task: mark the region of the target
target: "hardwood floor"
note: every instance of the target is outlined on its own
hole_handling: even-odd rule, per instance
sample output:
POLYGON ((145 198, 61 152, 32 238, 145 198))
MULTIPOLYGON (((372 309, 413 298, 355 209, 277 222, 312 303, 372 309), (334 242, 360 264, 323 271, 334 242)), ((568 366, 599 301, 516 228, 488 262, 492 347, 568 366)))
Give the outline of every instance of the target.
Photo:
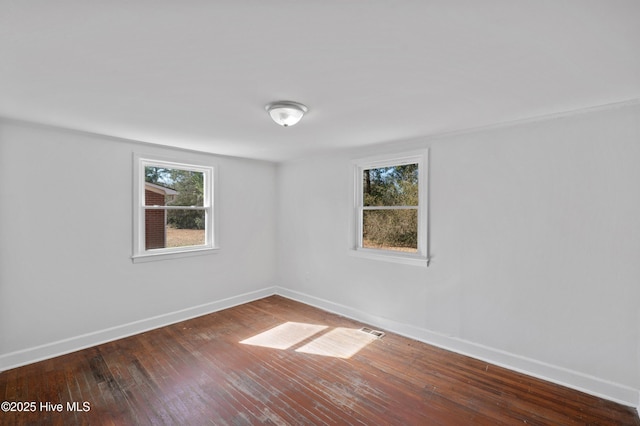
POLYGON ((86 424, 103 425, 156 424, 179 425, 307 424, 424 425, 640 425, 635 409, 626 407, 392 334, 376 339, 358 330, 362 324, 277 296, 265 299, 38 363, 0 373, 0 401, 18 402, 35 402, 35 412, 0 412, 0 425, 42 424, 63 425, 86 424))

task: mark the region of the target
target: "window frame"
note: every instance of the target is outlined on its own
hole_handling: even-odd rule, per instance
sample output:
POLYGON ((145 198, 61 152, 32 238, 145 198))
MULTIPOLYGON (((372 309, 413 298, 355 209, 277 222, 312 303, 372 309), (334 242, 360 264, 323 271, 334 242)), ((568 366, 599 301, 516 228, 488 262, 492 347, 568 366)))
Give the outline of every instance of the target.
POLYGON ((217 206, 216 202, 217 168, 214 164, 206 164, 201 160, 185 158, 170 159, 155 155, 147 155, 134 153, 133 166, 133 252, 131 258, 134 263, 180 258, 213 253, 220 249, 217 245, 217 206), (146 249, 145 220, 145 211, 150 210, 156 210, 160 209, 166 211, 178 208, 193 209, 192 206, 161 207, 145 205, 145 170, 147 166, 193 171, 203 173, 204 186, 203 207, 198 206, 198 210, 205 210, 205 245, 164 248, 146 249))
MULTIPOLYGON (((353 176, 353 192, 352 237, 350 254, 371 259, 421 266, 428 266, 429 262, 428 207, 428 149, 420 151, 396 154, 382 155, 352 160, 353 176), (418 164, 418 201, 417 253, 412 253, 376 248, 363 247, 363 218, 365 210, 373 210, 364 206, 363 183, 363 176, 364 170, 378 168, 399 166, 408 164, 418 164)), ((408 206, 394 206, 395 207, 405 208, 408 206)))

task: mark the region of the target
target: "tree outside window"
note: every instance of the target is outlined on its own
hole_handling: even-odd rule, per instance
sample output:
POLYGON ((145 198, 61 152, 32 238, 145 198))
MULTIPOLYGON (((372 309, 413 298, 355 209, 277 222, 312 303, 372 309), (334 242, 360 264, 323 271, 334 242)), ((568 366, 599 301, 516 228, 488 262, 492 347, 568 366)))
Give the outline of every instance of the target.
POLYGON ((419 182, 418 163, 402 165, 367 169, 363 170, 363 224, 362 229, 363 247, 410 252, 417 253, 418 235, 418 207, 419 203, 418 194, 419 182))

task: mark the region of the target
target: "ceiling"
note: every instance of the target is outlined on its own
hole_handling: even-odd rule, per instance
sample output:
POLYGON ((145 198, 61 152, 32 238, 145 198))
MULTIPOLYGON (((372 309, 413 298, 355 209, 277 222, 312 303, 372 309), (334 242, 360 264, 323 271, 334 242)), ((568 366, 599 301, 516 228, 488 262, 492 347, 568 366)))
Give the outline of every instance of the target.
POLYGON ((438 1, 340 0, 109 0, 0 0, 0 116, 207 152, 277 161, 313 155, 327 150, 409 139, 502 123, 640 98, 640 0, 442 0, 438 1), (305 103, 311 110, 296 127, 283 128, 273 123, 264 109, 265 104, 282 99, 305 103))

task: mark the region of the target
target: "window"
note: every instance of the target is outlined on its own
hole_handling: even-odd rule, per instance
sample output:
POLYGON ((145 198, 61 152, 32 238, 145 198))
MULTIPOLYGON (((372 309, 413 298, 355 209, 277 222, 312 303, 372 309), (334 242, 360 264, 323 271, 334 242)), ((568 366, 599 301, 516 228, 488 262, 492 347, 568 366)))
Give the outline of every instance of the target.
POLYGON ((180 257, 210 252, 215 248, 214 215, 214 170, 212 166, 197 165, 143 157, 136 154, 134 161, 134 237, 133 258, 134 262, 180 257))
POLYGON ((353 246, 356 252, 367 257, 377 258, 405 263, 416 263, 425 264, 428 259, 427 251, 427 151, 417 154, 359 160, 355 162, 354 184, 355 216, 354 220, 355 237, 353 246))

